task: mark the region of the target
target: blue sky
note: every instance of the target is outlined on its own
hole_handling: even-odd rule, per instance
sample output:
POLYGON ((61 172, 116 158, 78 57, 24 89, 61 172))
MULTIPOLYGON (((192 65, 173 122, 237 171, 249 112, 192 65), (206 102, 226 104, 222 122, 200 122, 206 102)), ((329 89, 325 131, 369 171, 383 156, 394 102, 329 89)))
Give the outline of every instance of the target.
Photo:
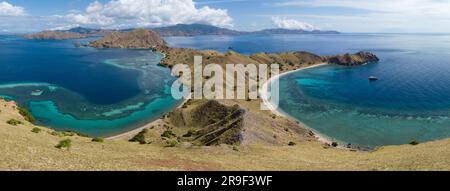
POLYGON ((106 28, 153 27, 183 23, 201 23, 242 30, 257 30, 265 28, 273 28, 337 30, 343 32, 367 32, 446 33, 450 32, 450 0, 372 0, 368 1, 356 0, 211 0, 82 0, 41 0, 37 1, 23 0, 0 0, 0 32, 28 32, 52 29, 63 29, 78 26, 106 28))

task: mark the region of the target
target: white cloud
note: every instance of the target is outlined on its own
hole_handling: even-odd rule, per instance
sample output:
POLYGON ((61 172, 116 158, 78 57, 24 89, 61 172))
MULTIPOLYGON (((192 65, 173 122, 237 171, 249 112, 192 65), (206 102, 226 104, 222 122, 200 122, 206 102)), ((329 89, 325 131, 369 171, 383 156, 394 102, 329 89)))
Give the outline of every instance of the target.
POLYGON ((59 26, 52 28, 46 30, 53 30, 51 31, 58 30, 67 30, 77 27, 81 26, 77 24, 68 24, 70 25, 65 25, 59 26))
POLYGON ((196 23, 209 24, 224 27, 232 27, 233 20, 228 14, 227 10, 223 9, 216 9, 205 6, 197 8, 192 0, 112 0, 103 4, 97 1, 90 4, 86 9, 84 13, 74 14, 74 13, 64 16, 70 21, 77 24, 98 26, 108 28, 145 27, 180 24, 180 23, 187 24, 196 23))
POLYGON ((322 8, 334 8, 332 13, 323 14, 313 13, 309 15, 298 15, 298 17, 307 18, 314 21, 314 24, 333 23, 337 30, 343 31, 362 32, 446 32, 450 31, 450 0, 373 0, 369 1, 353 0, 291 0, 287 1, 270 3, 266 5, 279 8, 284 7, 295 7, 319 9, 322 8))
POLYGON ((4 2, 0 2, 0 16, 22 16, 26 15, 25 10, 23 7, 17 6, 12 5, 7 2, 3 1, 4 2))
POLYGON ((294 19, 290 19, 277 17, 273 17, 272 20, 273 25, 278 28, 289 29, 298 29, 310 31, 315 29, 316 28, 312 25, 308 23, 302 22, 294 19))

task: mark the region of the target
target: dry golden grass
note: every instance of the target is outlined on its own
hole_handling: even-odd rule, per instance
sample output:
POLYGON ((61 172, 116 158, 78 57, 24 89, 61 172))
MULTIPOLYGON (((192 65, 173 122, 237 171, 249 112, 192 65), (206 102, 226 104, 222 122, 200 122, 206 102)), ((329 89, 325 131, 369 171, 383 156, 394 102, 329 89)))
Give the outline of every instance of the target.
POLYGON ((29 124, 14 126, 6 124, 6 121, 12 118, 24 121, 12 104, 0 101, 0 170, 7 170, 450 170, 450 140, 446 140, 420 144, 416 146, 407 145, 385 147, 373 152, 354 152, 332 148, 325 149, 319 142, 313 141, 300 142, 295 146, 275 146, 256 144, 250 144, 239 147, 239 151, 234 151, 230 146, 204 147, 194 147, 181 144, 174 148, 166 148, 159 145, 140 145, 136 143, 130 143, 124 140, 108 140, 104 143, 93 143, 91 139, 77 136, 69 137, 61 137, 51 135, 52 130, 40 127, 45 130, 37 134, 30 131, 35 127, 29 124), (61 150, 54 147, 61 140, 68 138, 72 140, 72 147, 68 150, 61 150))

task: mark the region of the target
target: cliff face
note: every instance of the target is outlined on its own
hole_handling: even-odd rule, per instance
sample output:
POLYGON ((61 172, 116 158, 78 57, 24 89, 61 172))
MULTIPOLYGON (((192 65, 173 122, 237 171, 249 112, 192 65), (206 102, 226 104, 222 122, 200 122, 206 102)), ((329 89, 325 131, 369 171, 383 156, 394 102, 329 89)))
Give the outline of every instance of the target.
POLYGON ((118 48, 141 49, 147 49, 162 50, 167 48, 166 42, 156 32, 149 30, 142 29, 138 29, 133 31, 120 33, 121 32, 114 32, 110 33, 101 39, 90 43, 88 46, 99 48, 118 48))

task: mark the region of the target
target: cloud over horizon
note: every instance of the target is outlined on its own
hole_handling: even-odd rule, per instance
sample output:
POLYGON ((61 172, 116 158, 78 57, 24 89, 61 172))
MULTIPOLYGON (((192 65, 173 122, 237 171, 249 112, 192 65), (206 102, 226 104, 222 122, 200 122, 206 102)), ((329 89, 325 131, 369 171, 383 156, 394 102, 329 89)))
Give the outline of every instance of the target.
POLYGON ((371 1, 351 0, 289 0, 280 2, 272 2, 265 4, 271 7, 279 9, 295 8, 321 10, 334 10, 326 14, 316 13, 307 13, 303 12, 303 14, 289 15, 316 21, 314 23, 330 23, 342 30, 356 32, 387 32, 436 31, 448 31, 450 27, 450 0, 375 0, 371 1))
POLYGON ((272 23, 275 27, 279 28, 295 30, 302 30, 311 31, 316 29, 313 25, 293 19, 282 18, 278 17, 272 17, 272 23))
POLYGON ((61 17, 68 19, 71 25, 75 24, 113 28, 142 27, 149 27, 182 24, 190 24, 194 23, 207 24, 223 27, 233 27, 233 19, 228 15, 228 11, 225 9, 216 9, 205 6, 197 8, 192 0, 112 0, 103 4, 97 1, 95 1, 89 5, 83 13, 72 13, 61 17))
POLYGON ((26 15, 25 8, 18 6, 13 5, 5 1, 1 2, 0 3, 0 16, 22 16, 26 15))

